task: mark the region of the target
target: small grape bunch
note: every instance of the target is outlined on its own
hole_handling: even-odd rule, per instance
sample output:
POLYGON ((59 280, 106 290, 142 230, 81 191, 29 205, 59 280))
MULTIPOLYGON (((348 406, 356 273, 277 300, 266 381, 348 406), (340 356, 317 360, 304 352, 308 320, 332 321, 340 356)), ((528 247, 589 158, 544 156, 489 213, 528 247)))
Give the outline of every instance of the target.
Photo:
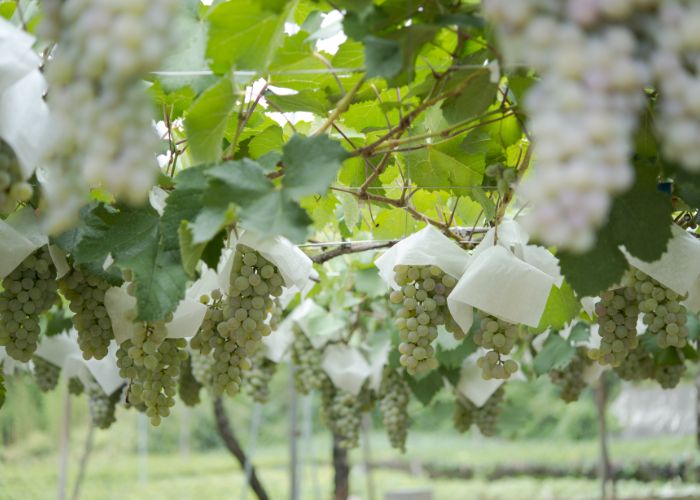
POLYGON ((401 342, 399 346, 400 362, 411 376, 437 368, 438 364, 432 344, 438 335, 438 326, 445 325, 457 338, 463 338, 464 334, 455 323, 447 308, 447 297, 457 283, 456 279, 435 266, 420 266, 398 265, 394 268, 396 282, 401 288, 390 293, 390 302, 401 305, 395 322, 399 331, 401 342))
POLYGON ((68 381, 68 390, 70 394, 76 396, 80 396, 84 391, 85 387, 81 380, 77 377, 71 377, 68 381))
POLYGON ((634 289, 638 297, 639 309, 643 314, 642 320, 647 327, 649 332, 656 335, 659 348, 673 347, 682 348, 687 345, 688 335, 686 307, 680 303, 684 298, 677 293, 658 282, 639 270, 632 269, 628 275, 629 286, 634 289))
POLYGON ((116 406, 121 397, 121 390, 117 390, 112 395, 107 395, 97 383, 89 385, 86 391, 88 396, 88 407, 91 421, 97 428, 106 429, 110 427, 116 420, 116 406))
POLYGON ((654 360, 650 353, 640 345, 635 349, 629 352, 624 361, 618 366, 614 368, 615 373, 623 380, 634 381, 639 381, 652 378, 654 373, 654 360))
POLYGON ((589 356, 602 365, 618 366, 623 362, 630 352, 638 347, 637 328, 637 322, 639 311, 637 293, 633 287, 625 286, 620 288, 604 292, 600 296, 600 300, 595 307, 601 340, 599 348, 589 350, 589 356))
POLYGON ((349 449, 356 448, 359 444, 359 440, 362 412, 360 399, 349 392, 335 387, 329 379, 327 379, 322 390, 322 399, 321 404, 322 420, 327 427, 332 431, 339 441, 339 446, 345 449, 349 449))
POLYGON ((294 338, 291 349, 292 360, 295 366, 294 375, 295 387, 298 392, 305 395, 322 388, 326 376, 321 367, 322 361, 322 353, 320 349, 315 349, 310 341, 301 329, 295 325, 293 329, 294 338))
POLYGON ((502 385, 491 395, 481 408, 465 398, 458 397, 455 403, 455 408, 453 416, 453 423, 456 430, 461 433, 466 432, 472 425, 476 425, 484 436, 491 436, 495 434, 505 393, 502 385))
POLYGON ((567 365, 562 369, 554 369, 549 372, 550 380, 560 388, 559 397, 567 403, 577 401, 581 393, 586 386, 586 382, 584 378, 585 369, 592 363, 584 347, 579 347, 576 354, 567 365))
POLYGON ((22 178, 22 173, 19 161, 12 147, 0 138, 0 213, 6 214, 12 212, 18 203, 29 201, 33 194, 33 189, 31 185, 22 178))
POLYGON ((379 396, 381 399, 379 404, 382 417, 382 421, 387 433, 392 447, 404 453, 409 421, 408 408, 410 397, 408 385, 398 372, 392 369, 385 369, 382 382, 380 388, 379 396))
POLYGON ((497 379, 507 379, 519 369, 518 363, 511 359, 503 359, 502 356, 510 354, 516 342, 521 336, 520 329, 515 325, 485 313, 481 320, 479 331, 474 334, 474 341, 476 345, 488 350, 484 355, 478 358, 477 365, 481 370, 484 380, 497 379))
POLYGON ((243 374, 242 385, 245 391, 251 399, 258 403, 264 404, 269 400, 270 394, 270 383, 277 370, 277 363, 272 361, 262 354, 262 350, 257 352, 253 359, 252 368, 243 374))
POLYGON ((686 371, 686 364, 681 362, 680 364, 662 365, 655 365, 653 373, 653 377, 663 389, 671 389, 676 387, 681 380, 686 371))
POLYGON ((43 392, 49 392, 55 389, 58 384, 61 370, 60 367, 42 357, 34 355, 32 359, 34 367, 34 377, 38 387, 43 392))

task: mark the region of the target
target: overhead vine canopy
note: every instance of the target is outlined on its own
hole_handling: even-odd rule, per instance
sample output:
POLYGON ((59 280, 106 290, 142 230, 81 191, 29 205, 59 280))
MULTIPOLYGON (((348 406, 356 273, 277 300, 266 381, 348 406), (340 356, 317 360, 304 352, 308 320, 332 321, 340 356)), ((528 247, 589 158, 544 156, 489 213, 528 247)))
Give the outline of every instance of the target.
MULTIPOLYGON (((293 362, 321 367, 323 342, 314 342, 294 294, 309 293, 330 318, 337 313, 350 333, 359 325, 394 344, 386 372, 372 390, 405 411, 407 384, 426 404, 447 378, 458 390, 458 428, 482 417, 485 429, 503 395, 497 385, 521 369, 529 375, 550 372, 566 399, 576 399, 590 366, 611 366, 627 379, 656 378, 665 386, 675 385, 695 351, 700 269, 695 231, 700 195, 700 111, 697 104, 700 6, 685 1, 409 0, 235 0, 215 2, 47 0, 43 2, 0 2, 0 50, 10 55, 0 62, 0 186, 4 216, 0 343, 12 359, 28 362, 43 337, 38 316, 69 308, 83 356, 102 360, 119 341, 116 364, 136 403, 156 425, 172 405, 177 377, 204 370, 199 355, 213 359, 205 378, 215 395, 238 393, 251 367, 261 377, 275 373, 257 353, 263 337, 274 337, 284 309, 297 322, 289 339, 293 362), (470 354, 478 350, 473 366, 494 386, 476 393, 459 385, 470 354), (186 308, 201 315, 197 324, 177 322, 186 308), (382 311, 367 304, 375 297, 386 297, 382 311), (387 286, 377 287, 373 261, 376 265, 387 286), (444 343, 443 326, 454 338, 444 343)), ((333 340, 324 355, 362 367, 350 335, 333 340)), ((363 405, 355 383, 326 392, 337 408, 363 405)), ((353 427, 353 413, 329 414, 328 422, 353 427)), ((317 391, 331 384, 325 376, 303 380, 317 391)), ((391 440, 401 449, 406 436, 396 428, 391 440)), ((115 405, 102 380, 102 405, 115 405)), ((334 330, 328 318, 318 328, 334 330)))

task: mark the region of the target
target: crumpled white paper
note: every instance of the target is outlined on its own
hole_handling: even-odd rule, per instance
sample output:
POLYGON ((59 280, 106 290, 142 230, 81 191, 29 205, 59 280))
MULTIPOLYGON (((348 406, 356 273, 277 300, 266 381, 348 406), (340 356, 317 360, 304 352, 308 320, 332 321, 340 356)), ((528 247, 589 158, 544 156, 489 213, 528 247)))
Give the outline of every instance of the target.
POLYGON ((477 360, 481 353, 474 353, 465 359, 462 365, 460 379, 455 389, 460 394, 477 406, 482 407, 491 396, 505 381, 501 379, 484 380, 481 373, 481 369, 477 365, 477 360))
POLYGON ((506 220, 496 228, 491 229, 474 251, 465 271, 447 300, 450 313, 463 331, 468 332, 473 322, 473 307, 514 324, 523 324, 533 327, 538 326, 553 286, 561 286, 563 281, 556 258, 545 248, 527 244, 528 236, 516 221, 506 220))
POLYGON ((265 356, 270 360, 276 363, 282 362, 285 358, 294 340, 294 329, 295 321, 294 312, 299 309, 297 308, 280 323, 275 331, 268 335, 261 338, 265 348, 265 356))
POLYGON ((358 395, 366 379, 370 376, 372 369, 367 361, 358 348, 344 345, 330 345, 325 348, 322 364, 322 367, 336 387, 349 392, 354 395, 358 395))
POLYGON ((36 250, 48 243, 48 239, 41 229, 40 223, 33 209, 28 206, 13 213, 5 220, 0 220, 0 278, 4 278, 9 274, 28 256, 36 250))
POLYGON ((371 371, 369 381, 369 388, 379 393, 383 377, 384 367, 388 360, 389 354, 391 350, 391 343, 387 341, 377 348, 374 349, 370 355, 371 364, 370 362, 371 371))
POLYGON ((320 349, 330 341, 339 339, 343 330, 347 327, 347 323, 343 318, 328 311, 314 302, 312 299, 306 299, 295 312, 295 322, 308 338, 315 349, 320 349))
POLYGON ((700 308, 700 241, 675 224, 672 227, 672 235, 665 253, 655 262, 645 262, 632 256, 622 246, 621 249, 630 264, 677 293, 683 295, 688 294, 688 298, 684 303, 690 312, 697 312, 700 308))
POLYGON ((32 48, 34 41, 33 36, 4 19, 0 17, 0 93, 17 82, 31 71, 38 68, 42 61, 32 48))
POLYGON ((429 224, 423 229, 402 240, 388 250, 375 261, 380 277, 394 289, 399 289, 398 285, 394 279, 394 267, 399 264, 410 265, 434 265, 439 267, 446 273, 457 279, 462 275, 469 259, 469 254, 460 248, 455 242, 444 235, 438 230, 429 224))
POLYGON ((49 245, 48 249, 51 258, 56 268, 57 274, 57 279, 64 277, 71 269, 71 268, 67 261, 66 254, 62 249, 55 245, 49 245))
POLYGON ((116 355, 117 347, 116 343, 112 342, 109 347, 108 354, 101 360, 92 359, 85 362, 87 368, 92 376, 106 394, 111 395, 127 381, 119 375, 119 369, 116 363, 116 355))
POLYGON ((66 360, 72 357, 76 357, 82 360, 82 354, 77 343, 77 334, 73 328, 69 332, 51 336, 47 336, 43 335, 37 348, 35 355, 40 357, 50 362, 59 367, 63 368, 66 363, 66 360))

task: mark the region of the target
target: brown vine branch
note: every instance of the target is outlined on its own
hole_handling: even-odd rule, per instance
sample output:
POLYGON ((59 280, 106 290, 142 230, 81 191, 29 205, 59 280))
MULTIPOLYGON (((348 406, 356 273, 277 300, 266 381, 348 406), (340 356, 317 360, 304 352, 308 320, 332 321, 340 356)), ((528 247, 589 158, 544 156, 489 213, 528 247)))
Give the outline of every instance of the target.
POLYGON ((398 240, 394 240, 379 242, 370 242, 356 243, 348 242, 330 250, 328 250, 312 257, 310 257, 313 262, 318 264, 322 264, 326 262, 342 255, 357 253, 384 248, 388 248, 400 241, 398 240))
POLYGON ((338 103, 335 109, 318 130, 317 130, 311 135, 317 136, 325 132, 330 128, 338 117, 347 110, 357 92, 365 81, 365 77, 363 75, 358 81, 343 97, 338 103))

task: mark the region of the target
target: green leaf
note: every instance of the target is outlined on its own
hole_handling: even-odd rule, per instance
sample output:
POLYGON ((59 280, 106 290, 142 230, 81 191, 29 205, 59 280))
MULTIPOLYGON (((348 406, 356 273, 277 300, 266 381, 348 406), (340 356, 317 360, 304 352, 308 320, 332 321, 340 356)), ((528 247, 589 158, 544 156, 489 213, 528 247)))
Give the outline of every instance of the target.
POLYGON ((533 361, 535 372, 539 375, 543 374, 553 369, 560 369, 566 366, 576 354, 576 349, 572 346, 556 332, 550 333, 541 350, 535 357, 533 361))
POLYGON ((386 292, 386 285, 379 275, 376 267, 373 266, 368 268, 358 270, 353 274, 355 290, 370 297, 376 297, 383 296, 386 292))
POLYGON ((416 185, 429 190, 449 190, 449 186, 454 186, 459 189, 452 190, 456 194, 462 194, 465 187, 478 185, 482 183, 484 167, 483 157, 468 156, 462 155, 470 162, 464 163, 457 158, 435 147, 428 146, 420 150, 404 155, 409 175, 416 185))
POLYGON ((414 395, 424 406, 428 406, 437 393, 444 387, 443 378, 437 370, 434 370, 423 376, 410 376, 404 373, 404 377, 414 395))
POLYGON ((67 314, 67 311, 61 308, 51 310, 44 316, 45 321, 42 321, 42 332, 45 336, 50 337, 64 333, 72 328, 73 324, 71 316, 67 314))
POLYGON ((228 79, 223 79, 205 91, 188 110, 185 117, 184 124, 188 139, 188 144, 194 160, 202 163, 219 161, 222 151, 223 139, 227 123, 232 114, 235 103, 235 97, 232 84, 228 79))
POLYGON ((381 38, 375 36, 369 35, 363 41, 365 49, 364 54, 364 58, 366 62, 367 77, 382 77, 389 80, 401 72, 403 65, 403 59, 401 46, 398 41, 381 38))
POLYGON ((488 222, 494 219, 496 214, 496 206, 492 199, 486 196, 486 194, 483 189, 479 186, 473 186, 469 194, 470 198, 480 204, 483 210, 484 214, 485 221, 488 222))
POLYGON ((272 191, 246 207, 241 212, 241 225, 245 228, 256 231, 265 235, 282 235, 294 242, 303 242, 306 238, 308 227, 312 222, 307 213, 300 207, 298 203, 288 198, 283 191, 272 191))
POLYGON ((265 95, 266 99, 272 106, 272 110, 276 111, 291 112, 308 111, 320 116, 326 116, 331 105, 324 94, 315 90, 300 90, 297 94, 287 95, 278 95, 270 92, 265 95))
POLYGON ((490 69, 480 69, 467 72, 461 72, 457 76, 460 80, 468 82, 463 85, 463 91, 458 95, 447 99, 443 102, 442 107, 443 114, 446 120, 450 123, 455 123, 460 122, 477 117, 486 111, 493 102, 496 97, 498 89, 498 84, 491 81, 490 69))
POLYGON ((198 263, 204 251, 207 242, 196 244, 193 241, 192 231, 189 224, 186 220, 182 220, 177 232, 179 241, 182 265, 185 271, 190 277, 194 277, 197 263, 198 263))
POLYGON ((568 283, 564 282, 560 288, 553 285, 537 330, 542 331, 549 328, 557 330, 561 329, 573 319, 575 318, 581 309, 581 304, 568 283))
POLYGON ((574 344, 578 343, 587 342, 590 338, 591 333, 589 324, 583 321, 580 321, 574 325, 571 330, 568 339, 569 343, 574 344))
POLYGON ((174 178, 175 188, 168 196, 162 218, 162 225, 165 238, 172 239, 168 244, 172 244, 176 240, 182 221, 193 221, 201 211, 203 202, 203 195, 208 186, 209 179, 205 174, 208 166, 198 166, 183 170, 174 178))
POLYGON ((455 348, 447 350, 440 345, 438 345, 436 352, 436 357, 441 366, 448 368, 460 368, 466 357, 476 351, 477 347, 473 342, 472 337, 468 337, 455 348))
POLYGON ((282 128, 278 126, 272 126, 267 128, 262 132, 253 137, 248 144, 248 151, 252 159, 258 159, 261 157, 274 151, 281 151, 284 144, 283 133, 282 128))
POLYGON ((295 134, 284 147, 282 160, 285 166, 285 174, 282 181, 282 185, 287 196, 297 201, 304 196, 312 194, 324 194, 335 179, 343 162, 348 155, 339 142, 324 135, 308 137, 295 134))
POLYGON ((407 212, 400 208, 392 208, 381 211, 374 219, 374 226, 371 231, 376 239, 391 239, 400 238, 409 235, 414 231, 416 224, 414 220, 409 216, 407 212))
MULTIPOLYGON (((222 186, 220 186, 221 193, 225 193, 229 197, 227 201, 233 202, 242 207, 249 205, 273 189, 273 183, 266 177, 262 168, 257 162, 248 159, 244 159, 239 161, 228 161, 212 167, 207 170, 206 174, 208 177, 222 181, 222 186)), ((210 185, 219 185, 210 181, 210 185)))

